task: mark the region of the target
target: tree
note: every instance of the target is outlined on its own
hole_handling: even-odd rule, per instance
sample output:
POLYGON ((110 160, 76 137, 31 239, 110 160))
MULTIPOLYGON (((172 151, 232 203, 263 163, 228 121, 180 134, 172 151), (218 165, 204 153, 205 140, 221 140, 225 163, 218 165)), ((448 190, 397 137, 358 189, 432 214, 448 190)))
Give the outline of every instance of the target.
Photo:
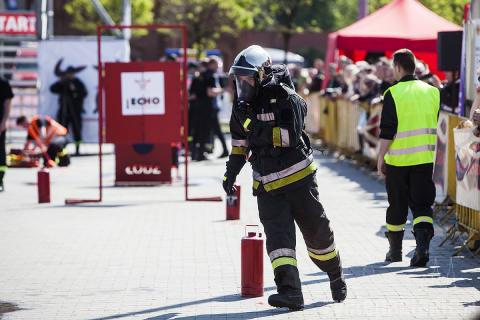
POLYGON ((254 0, 156 0, 155 9, 155 20, 159 22, 183 23, 187 25, 189 45, 197 50, 198 57, 206 49, 216 47, 217 41, 222 34, 227 34, 236 35, 242 30, 254 28, 253 17, 258 12, 258 8, 254 4, 254 0))
MULTIPOLYGON (((461 26, 463 20, 464 6, 470 0, 420 0, 420 2, 428 8, 444 18, 453 22, 461 26)), ((391 2, 391 0, 369 0, 369 8, 371 13, 377 10, 387 3, 391 2)))
MULTIPOLYGON (((65 10, 71 17, 71 27, 89 34, 95 33, 97 25, 103 25, 90 0, 70 0, 64 5, 65 10)), ((132 24, 147 24, 153 22, 153 2, 150 0, 135 0, 130 2, 132 3, 132 24)), ((122 0, 101 0, 101 2, 115 23, 121 23, 121 18, 122 0)), ((134 33, 137 34, 145 34, 145 30, 139 30, 134 33)))
POLYGON ((275 31, 281 34, 283 39, 283 48, 285 52, 284 62, 287 63, 287 54, 292 35, 306 31, 320 31, 320 25, 318 20, 319 16, 315 14, 322 1, 308 0, 298 0, 294 1, 288 0, 261 0, 259 3, 260 11, 258 16, 256 16, 257 25, 264 30, 275 31))

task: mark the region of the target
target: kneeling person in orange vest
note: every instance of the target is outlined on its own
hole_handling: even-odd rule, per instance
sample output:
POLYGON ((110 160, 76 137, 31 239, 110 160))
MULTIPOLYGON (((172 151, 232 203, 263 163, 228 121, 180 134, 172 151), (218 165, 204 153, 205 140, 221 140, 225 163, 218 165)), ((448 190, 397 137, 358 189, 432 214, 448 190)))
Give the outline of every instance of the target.
POLYGON ((24 152, 36 152, 38 148, 44 157, 44 166, 52 167, 57 165, 57 163, 61 166, 65 166, 69 164, 69 158, 66 150, 66 146, 68 142, 66 137, 67 129, 48 116, 34 116, 29 122, 25 116, 20 116, 17 120, 17 125, 22 127, 28 130, 27 140, 24 147, 24 152))

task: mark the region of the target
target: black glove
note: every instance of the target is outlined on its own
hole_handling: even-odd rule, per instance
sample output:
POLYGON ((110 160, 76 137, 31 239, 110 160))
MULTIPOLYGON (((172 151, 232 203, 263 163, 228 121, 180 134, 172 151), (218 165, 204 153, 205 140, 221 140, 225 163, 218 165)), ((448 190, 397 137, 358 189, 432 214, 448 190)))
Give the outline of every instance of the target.
POLYGON ((234 186, 234 185, 236 178, 235 176, 226 172, 223 179, 223 188, 227 195, 232 195, 236 190, 236 188, 234 186))

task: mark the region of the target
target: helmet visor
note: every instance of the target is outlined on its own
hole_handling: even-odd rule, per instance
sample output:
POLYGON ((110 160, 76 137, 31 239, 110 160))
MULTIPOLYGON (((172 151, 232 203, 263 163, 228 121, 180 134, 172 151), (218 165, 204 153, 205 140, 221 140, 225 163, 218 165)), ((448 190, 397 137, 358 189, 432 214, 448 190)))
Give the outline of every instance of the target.
POLYGON ((253 101, 254 98, 256 93, 256 82, 254 77, 250 76, 235 76, 235 80, 237 93, 239 101, 245 101, 249 102, 253 101))

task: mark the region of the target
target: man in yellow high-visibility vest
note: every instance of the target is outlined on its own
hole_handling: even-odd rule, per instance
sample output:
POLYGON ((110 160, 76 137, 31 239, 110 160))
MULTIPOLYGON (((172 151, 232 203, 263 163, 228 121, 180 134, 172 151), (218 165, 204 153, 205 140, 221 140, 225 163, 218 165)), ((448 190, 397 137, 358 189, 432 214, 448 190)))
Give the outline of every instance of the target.
POLYGON ((387 90, 384 95, 384 105, 381 121, 380 148, 377 166, 379 175, 386 175, 386 186, 389 204, 386 216, 387 237, 390 245, 385 261, 395 262, 402 260, 402 241, 409 207, 413 214, 413 228, 417 246, 414 254, 409 265, 416 267, 425 267, 429 259, 429 245, 434 233, 432 214, 432 207, 435 197, 435 186, 432 179, 434 156, 435 152, 437 123, 440 104, 440 94, 438 89, 415 78, 415 56, 409 49, 401 49, 394 53, 393 60, 395 77, 398 83, 387 90))

